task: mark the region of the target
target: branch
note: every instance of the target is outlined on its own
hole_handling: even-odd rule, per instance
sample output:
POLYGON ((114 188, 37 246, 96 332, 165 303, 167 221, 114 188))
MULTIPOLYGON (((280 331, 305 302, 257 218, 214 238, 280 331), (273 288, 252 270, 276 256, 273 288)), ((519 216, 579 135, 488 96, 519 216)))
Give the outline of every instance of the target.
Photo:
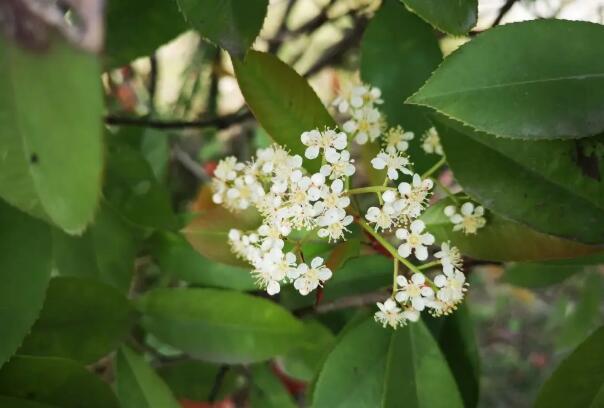
POLYGON ((373 292, 341 298, 333 301, 316 306, 312 306, 299 309, 294 312, 296 316, 301 317, 311 314, 323 314, 338 310, 369 305, 374 304, 379 301, 382 301, 390 296, 389 292, 383 290, 373 292))
POLYGON ((131 126, 146 127, 160 129, 179 129, 194 128, 213 127, 219 129, 225 129, 233 125, 241 123, 250 119, 253 117, 250 111, 245 108, 235 113, 217 117, 190 121, 182 120, 160 120, 147 118, 133 117, 106 116, 104 120, 106 125, 125 126, 131 126))
POLYGON ((493 27, 497 26, 518 0, 507 0, 504 4, 500 9, 497 16, 491 26, 492 27, 493 27))

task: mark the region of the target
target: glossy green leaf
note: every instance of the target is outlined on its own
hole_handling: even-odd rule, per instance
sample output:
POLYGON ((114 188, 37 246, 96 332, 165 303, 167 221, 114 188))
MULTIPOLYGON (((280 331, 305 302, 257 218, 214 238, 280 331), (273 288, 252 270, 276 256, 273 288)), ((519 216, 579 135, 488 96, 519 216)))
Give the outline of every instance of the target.
POLYGON ((100 207, 94 222, 81 237, 70 236, 56 229, 52 230, 52 247, 54 266, 60 275, 91 278, 115 287, 125 292, 129 289, 134 271, 134 263, 138 248, 139 239, 129 225, 112 209, 105 204, 100 207))
POLYGON ((538 231, 591 244, 604 244, 604 177, 597 179, 587 175, 577 160, 577 141, 538 141, 530 142, 504 139, 473 131, 457 122, 438 117, 435 121, 449 164, 456 178, 467 194, 495 213, 529 226, 538 231))
POLYGON ((213 261, 224 263, 230 265, 248 268, 249 264, 237 258, 232 252, 228 240, 228 232, 234 228, 244 230, 256 229, 260 224, 261 220, 259 216, 255 211, 249 210, 237 213, 233 213, 222 207, 214 206, 203 212, 186 226, 182 231, 183 234, 194 249, 207 258, 213 261))
MULTIPOLYGON (((304 158, 305 147, 299 138, 303 132, 317 128, 329 127, 334 128, 336 124, 308 82, 298 74, 289 66, 273 55, 251 50, 247 55, 244 62, 234 61, 235 72, 239 85, 247 104, 260 124, 268 133, 275 142, 288 148, 292 154, 298 154, 304 158)), ((312 160, 305 159, 305 166, 308 170, 317 171, 320 166, 320 158, 312 160)))
POLYGON ((253 267, 238 267, 212 261, 194 250, 188 242, 180 235, 168 233, 162 233, 154 237, 152 252, 163 272, 178 279, 194 284, 206 286, 240 290, 254 290, 256 286, 250 272, 253 267))
POLYGON ((335 342, 335 338, 332 332, 316 320, 310 320, 305 322, 305 330, 308 341, 300 347, 293 350, 288 353, 279 360, 281 366, 284 372, 291 377, 307 382, 312 380, 318 372, 326 355, 332 348, 335 342))
POLYGON ((0 352, 0 367, 15 352, 37 318, 42 306, 51 271, 51 244, 49 227, 44 223, 28 216, 0 200, 0 255, 0 303, 0 325, 1 329, 0 352))
POLYGON ((267 364, 255 365, 251 370, 251 375, 252 383, 250 397, 250 402, 251 408, 295 408, 299 405, 295 403, 285 387, 267 364))
POLYGON ((282 354, 300 345, 304 328, 303 324, 280 306, 268 300, 237 292, 209 289, 156 289, 143 296, 139 304, 143 313, 142 324, 152 334, 162 341, 185 352, 211 362, 236 363, 246 363, 260 361, 282 354))
POLYGON ((55 405, 51 406, 52 405, 45 404, 18 398, 6 397, 0 396, 0 406, 10 408, 60 408, 55 405))
MULTIPOLYGON (((397 0, 386 0, 366 28, 361 45, 361 64, 360 71, 363 81, 381 89, 384 104, 380 106, 390 126, 398 125, 415 133, 415 140, 410 143, 410 153, 417 171, 421 173, 431 167, 439 158, 434 155, 427 155, 421 148, 421 135, 432 125, 424 114, 425 108, 405 104, 404 100, 414 92, 426 81, 442 60, 442 56, 437 39, 431 27, 409 11, 397 0)), ((380 171, 380 179, 375 182, 382 184, 384 175, 380 171)))
POLYGON ((51 280, 43 307, 39 317, 19 350, 19 354, 70 358, 85 363, 92 363, 116 348, 127 335, 134 317, 133 310, 128 300, 117 290, 101 283, 85 279, 68 277, 58 277, 51 280))
POLYGON ((86 368, 71 360, 59 358, 24 356, 14 356, 0 371, 0 396, 9 397, 48 405, 59 408, 118 408, 118 403, 108 384, 102 382, 100 378, 90 372, 86 368))
POLYGON ((180 405, 168 387, 144 358, 125 346, 117 352, 116 375, 116 392, 121 404, 121 408, 180 408, 180 405))
POLYGON ((99 67, 95 56, 78 51, 57 38, 51 42, 48 49, 36 52, 25 50, 0 37, 0 129, 1 134, 0 153, 0 196, 20 209, 45 220, 50 220, 69 233, 81 233, 93 219, 100 193, 102 168, 101 119, 103 107, 99 67), (66 155, 66 145, 70 151, 66 155))
POLYGON ((187 29, 185 21, 179 10, 177 0, 112 0, 107 2, 106 21, 106 38, 105 55, 106 65, 110 68, 115 68, 128 63, 139 57, 151 56, 160 46, 168 42, 187 29))
POLYGON ((604 49, 591 45, 604 42, 604 29, 602 25, 585 22, 549 19, 531 21, 500 26, 486 31, 449 56, 422 88, 408 100, 412 103, 432 107, 449 116, 482 131, 508 138, 525 139, 536 139, 579 138, 594 135, 604 131, 604 49), (556 50, 552 50, 552 44, 556 44, 556 50))
MULTIPOLYGON (((170 388, 177 399, 186 399, 194 401, 207 401, 212 393, 214 384, 221 370, 221 366, 199 361, 193 361, 189 360, 172 363, 164 365, 158 369, 158 373, 170 388)), ((243 384, 242 380, 233 369, 228 369, 222 380, 218 394, 216 396, 216 400, 221 400, 232 393, 243 384)))
POLYGON ((473 325, 469 311, 465 303, 462 303, 454 313, 448 316, 435 318, 427 314, 423 314, 424 321, 436 340, 445 358, 454 377, 463 400, 465 408, 474 408, 478 404, 480 385, 480 358, 473 325))
POLYGON ((117 136, 109 138, 109 153, 107 159, 107 169, 104 190, 104 194, 110 206, 115 209, 125 218, 140 227, 159 229, 173 230, 177 228, 177 221, 173 211, 167 189, 158 182, 149 164, 140 153, 125 143, 117 141, 117 136))
POLYGON ((441 31, 453 35, 463 35, 469 32, 476 24, 478 16, 478 0, 400 0, 412 11, 441 31))
POLYGON ((588 407, 595 408, 604 406, 604 327, 601 327, 590 336, 568 357, 564 360, 545 383, 540 392, 535 405, 536 408, 565 407, 588 407))
POLYGON ((556 261, 552 262, 537 262, 515 263, 507 266, 501 282, 510 284, 515 286, 534 289, 535 288, 541 288, 560 283, 576 273, 583 271, 585 267, 578 265, 556 265, 556 261))
POLYGON ((455 204, 450 198, 441 200, 426 211, 421 218, 425 223, 429 231, 435 236, 438 243, 449 241, 460 249, 462 254, 476 259, 496 261, 533 261, 571 258, 596 252, 603 250, 601 248, 583 244, 538 232, 530 228, 487 211, 486 217, 487 221, 486 226, 478 230, 477 234, 471 234, 467 235, 460 231, 453 231, 453 225, 444 213, 444 207, 455 204))
POLYGON ((317 408, 328 407, 407 407, 454 408, 463 406, 455 381, 437 344, 422 322, 411 324, 398 330, 384 329, 370 318, 349 331, 335 347, 325 362, 314 389, 313 406, 317 408))
POLYGON ((268 0, 247 0, 242 2, 235 0, 177 0, 180 7, 186 19, 203 37, 225 49, 232 55, 238 57, 243 57, 258 35, 263 24, 268 6, 268 0))

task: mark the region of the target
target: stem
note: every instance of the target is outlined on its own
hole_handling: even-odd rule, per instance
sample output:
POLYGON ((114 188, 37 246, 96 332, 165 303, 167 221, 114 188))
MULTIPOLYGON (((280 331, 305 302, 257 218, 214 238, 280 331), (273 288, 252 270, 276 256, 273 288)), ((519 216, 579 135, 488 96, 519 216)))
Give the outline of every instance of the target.
POLYGON ((418 266, 419 271, 420 270, 424 270, 432 268, 432 267, 440 265, 440 261, 437 260, 437 261, 428 262, 428 263, 418 266))
POLYGON ((414 265, 406 259, 401 257, 393 246, 382 236, 378 233, 369 225, 363 220, 359 219, 358 224, 364 229, 384 247, 392 256, 403 264, 407 268, 415 273, 421 273, 421 271, 414 265))
POLYGON ((393 281, 392 286, 392 295, 393 297, 396 293, 397 285, 397 279, 399 272, 399 263, 397 259, 394 259, 393 281))
POLYGON ((393 187, 381 186, 372 186, 370 187, 364 187, 351 189, 347 191, 346 190, 346 194, 351 195, 357 194, 372 193, 377 193, 394 189, 393 187))
POLYGON ((459 202, 457 198, 454 193, 453 193, 436 178, 432 178, 432 179, 446 194, 457 206, 459 203, 459 202))
POLYGON ((443 155, 440 160, 427 171, 422 175, 422 179, 426 178, 430 176, 437 171, 440 167, 446 163, 446 159, 443 155))

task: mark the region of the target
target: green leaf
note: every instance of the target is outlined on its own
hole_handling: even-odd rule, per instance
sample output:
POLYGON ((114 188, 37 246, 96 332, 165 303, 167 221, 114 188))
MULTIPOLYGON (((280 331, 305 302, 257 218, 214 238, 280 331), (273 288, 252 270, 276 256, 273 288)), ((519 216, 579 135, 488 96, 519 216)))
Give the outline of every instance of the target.
POLYGON ((0 396, 0 406, 4 407, 15 408, 58 408, 60 407, 35 402, 17 398, 7 397, 0 396))
POLYGON ((478 405, 480 382, 480 359, 472 320, 466 304, 462 303, 454 313, 448 316, 435 318, 427 314, 423 315, 424 321, 437 341, 454 377, 466 408, 474 408, 478 405))
POLYGON ((271 370, 270 365, 263 364, 252 367, 251 372, 252 386, 250 396, 250 404, 252 408, 294 408, 298 406, 293 400, 284 386, 271 370))
MULTIPOLYGON (((450 198, 446 198, 427 209, 421 218, 439 243, 449 241, 460 249, 462 254, 476 259, 495 261, 533 261, 571 258, 596 252, 603 250, 599 247, 591 246, 564 239, 538 232, 526 226, 499 216, 490 212, 486 213, 487 224, 476 233, 467 235, 460 231, 453 231, 453 225, 444 213, 444 208, 455 203, 450 198)), ((459 198, 460 202, 467 201, 459 198)))
MULTIPOLYGON (((438 160, 437 156, 426 154, 421 148, 421 135, 432 125, 424 114, 425 108, 405 104, 404 100, 414 92, 426 81, 442 60, 442 56, 437 39, 432 28, 407 10, 396 0, 386 0, 366 28, 361 45, 361 65, 360 70, 363 81, 381 89, 384 102, 379 108, 385 115, 390 126, 398 125, 415 133, 415 140, 410 143, 410 155, 413 159, 417 171, 421 173, 429 168, 438 160)), ((383 181, 383 174, 380 174, 379 184, 383 181)), ((364 146, 366 150, 371 146, 364 146)))
POLYGON ((40 218, 51 221, 69 233, 80 234, 93 219, 100 193, 102 168, 101 119, 103 105, 100 72, 96 57, 74 49, 58 38, 52 41, 48 49, 36 52, 23 49, 0 36, 0 150, 0 196, 22 210, 40 218))
POLYGON ((109 204, 128 220, 140 227, 156 229, 174 230, 177 226, 177 221, 172 208, 168 191, 157 180, 150 165, 140 153, 125 143, 116 140, 119 135, 110 138, 104 194, 109 204))
POLYGON ((180 408, 180 405, 168 387, 164 382, 142 356, 138 355, 130 349, 124 346, 117 352, 116 375, 116 392, 119 398, 122 408, 180 408))
POLYGON ((175 0, 112 0, 108 2, 106 14, 106 44, 105 57, 106 65, 110 68, 115 68, 128 63, 139 57, 151 56, 157 48, 173 39, 188 28, 175 0))
POLYGON ((125 293, 129 289, 134 269, 134 263, 138 248, 139 239, 132 230, 116 212, 104 203, 100 208, 93 225, 91 225, 81 237, 70 236, 57 229, 52 230, 52 247, 54 266, 60 275, 84 277, 91 278, 118 288, 125 293))
MULTIPOLYGON (((299 138, 303 132, 317 128, 321 129, 325 127, 335 128, 336 124, 308 82, 298 74, 289 66, 273 55, 251 50, 243 62, 234 60, 235 73, 242 93, 249 107, 260 124, 268 133, 275 142, 288 148, 292 154, 298 154, 304 158, 305 147, 299 138)), ((320 166, 320 158, 312 160, 305 159, 305 167, 312 172, 317 171, 320 166)))
POLYGON ((604 405, 604 327, 600 327, 588 338, 568 357, 563 361, 553 374, 545 383, 540 392, 534 408, 565 407, 600 407, 604 405))
POLYGON ((538 231, 575 240, 589 244, 604 244, 604 181, 593 178, 586 174, 576 160, 578 146, 576 141, 538 141, 530 142, 504 139, 474 131, 456 122, 439 117, 435 121, 450 166, 456 178, 467 194, 495 213, 529 226, 538 231))
POLYGON ((39 317, 19 350, 19 354, 42 356, 62 357, 77 360, 83 363, 92 363, 116 348, 127 335, 133 320, 133 310, 128 300, 114 288, 91 280, 69 277, 58 277, 51 280, 44 305, 39 317))
POLYGON ((524 139, 552 139, 580 138, 597 134, 604 130, 604 49, 591 46, 604 41, 604 27, 594 23, 548 19, 499 26, 486 31, 449 56, 422 88, 410 98, 408 102, 431 107, 479 130, 507 138, 524 139), (550 47, 555 43, 557 52, 550 47))
MULTIPOLYGON (((215 381, 221 369, 221 366, 198 361, 182 361, 165 365, 158 369, 158 373, 163 379, 178 399, 186 399, 194 401, 207 401, 211 395, 215 381)), ((240 379, 233 369, 229 369, 223 377, 216 400, 221 400, 235 391, 241 383, 240 379)))
MULTIPOLYGON (((68 359, 26 356, 14 356, 0 371, 0 396, 30 401, 32 403, 46 404, 58 408, 118 408, 118 403, 109 386, 85 368, 77 363, 68 359)), ((34 404, 31 408, 37 407, 34 404)))
POLYGON ((350 330, 336 346, 327 359, 316 383, 313 399, 313 407, 407 407, 454 408, 463 406, 461 398, 453 377, 442 354, 432 336, 422 322, 412 323, 398 330, 384 329, 371 319, 369 319, 350 330))
POLYGON ((572 349, 586 337, 602 321, 600 307, 602 298, 604 294, 604 283, 601 276, 596 273, 591 273, 586 276, 579 297, 574 309, 571 313, 566 313, 564 324, 558 330, 555 343, 558 349, 572 349))
POLYGON ((233 56, 242 58, 257 37, 263 24, 268 6, 268 0, 247 0, 242 2, 235 0, 177 0, 186 19, 200 34, 211 42, 225 49, 233 56))
POLYGON ((145 295, 140 302, 140 308, 143 313, 142 324, 152 334, 162 341, 185 352, 211 362, 232 363, 247 363, 261 361, 282 354, 300 345, 304 328, 301 322, 280 306, 268 300, 236 292, 211 289, 156 289, 145 295))
POLYGON ((244 230, 256 229, 260 224, 261 220, 258 213, 252 210, 236 213, 232 213, 223 207, 218 206, 214 206, 203 212, 186 226, 182 231, 183 234, 195 250, 210 260, 240 267, 249 267, 249 264, 237 258, 232 252, 228 240, 228 232, 234 228, 244 230))
POLYGON ((252 267, 238 267, 212 261, 195 251, 187 241, 180 235, 169 233, 162 233, 154 236, 152 254, 156 259, 162 271, 178 279, 194 284, 213 287, 224 288, 244 291, 256 289, 254 281, 250 274, 252 267))
POLYGON ((541 288, 560 283, 576 273, 583 271, 585 267, 578 265, 558 265, 554 262, 537 262, 515 263, 507 266, 501 282, 510 284, 515 286, 533 289, 536 288, 541 288))
POLYGON ((28 216, 0 200, 0 254, 0 281, 0 325, 2 334, 0 344, 0 367, 15 352, 37 318, 42 306, 51 271, 51 244, 49 227, 44 223, 28 216))
POLYGON ((410 10, 441 31, 448 34, 460 36, 469 32, 476 24, 478 16, 478 0, 401 0, 410 10))
POLYGON ((305 330, 308 341, 300 347, 292 350, 280 359, 280 364, 284 372, 289 376, 299 380, 308 382, 312 380, 318 372, 326 355, 331 349, 335 342, 335 338, 331 331, 316 320, 310 320, 305 322, 305 330))

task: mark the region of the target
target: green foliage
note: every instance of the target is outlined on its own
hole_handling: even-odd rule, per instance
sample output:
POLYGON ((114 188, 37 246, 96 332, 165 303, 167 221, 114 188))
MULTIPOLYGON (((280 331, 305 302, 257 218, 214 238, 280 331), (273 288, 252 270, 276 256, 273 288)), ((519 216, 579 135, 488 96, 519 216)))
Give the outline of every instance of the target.
POLYGON ((60 275, 91 278, 115 287, 125 292, 129 289, 133 272, 135 257, 138 249, 139 239, 130 226, 113 210, 106 204, 102 204, 96 216, 95 222, 79 237, 70 236, 57 229, 52 229, 52 251, 54 267, 60 275))
MULTIPOLYGON (((304 132, 315 128, 336 127, 335 123, 307 81, 286 64, 273 55, 255 51, 250 51, 244 61, 234 61, 234 67, 238 82, 247 104, 260 124, 268 133, 275 142, 290 149, 293 154, 298 154, 303 157, 306 148, 300 140, 300 135, 304 132)), ((320 159, 310 160, 305 158, 305 167, 310 171, 317 171, 320 166, 320 159)))
POLYGON ((9 397, 15 399, 25 407, 38 408, 34 403, 42 404, 40 408, 47 406, 65 408, 118 408, 118 402, 109 386, 84 367, 68 359, 44 357, 22 356, 14 356, 0 371, 0 395, 5 398, 9 397))
POLYGON ((128 63, 139 57, 151 56, 157 48, 173 39, 187 28, 183 17, 180 13, 177 0, 109 0, 107 8, 107 32, 105 56, 106 64, 109 68, 115 68, 128 63))
POLYGON ((527 288, 540 288, 559 283, 563 281, 576 273, 581 272, 584 268, 579 265, 558 265, 554 262, 538 262, 516 263, 509 265, 506 269, 502 281, 516 286, 527 288))
POLYGON ((604 356, 604 327, 600 327, 588 338, 568 357, 564 360, 544 385, 535 404, 535 408, 543 408, 564 406, 581 407, 598 407, 604 404, 604 356))
POLYGON ((211 289, 157 289, 146 294, 139 302, 140 309, 143 314, 142 323, 145 328, 161 340, 190 354, 211 362, 238 363, 246 363, 260 361, 282 354, 302 344, 304 329, 304 325, 281 307, 267 300, 236 292, 211 289))
POLYGON ((371 318, 351 329, 340 341, 326 360, 315 387, 313 401, 313 407, 366 407, 370 406, 393 407, 407 406, 412 407, 462 407, 463 405, 453 377, 438 346, 425 326, 419 322, 394 331, 378 328, 371 318))
POLYGON ((0 258, 0 274, 2 281, 0 288, 0 325, 3 329, 0 344, 0 367, 15 352, 37 318, 42 306, 51 271, 51 244, 49 227, 43 223, 22 213, 0 200, 0 247, 2 251, 0 258))
POLYGON ((83 363, 92 363, 116 348, 126 336, 133 320, 133 310, 128 300, 115 289, 101 283, 85 279, 69 277, 58 277, 52 279, 48 288, 43 308, 36 322, 19 350, 20 354, 39 356, 62 357, 77 360, 83 363))
POLYGON ((179 408, 180 405, 173 395, 168 387, 141 355, 138 355, 130 349, 124 346, 119 350, 117 355, 116 376, 116 391, 120 401, 122 408, 179 408))
POLYGON ((415 141, 411 143, 410 155, 414 158, 416 171, 421 172, 426 170, 438 160, 432 156, 428 156, 419 147, 421 134, 427 130, 431 125, 425 114, 427 109, 406 104, 404 100, 415 92, 429 77, 432 72, 443 59, 436 36, 430 26, 408 11, 396 0, 386 0, 371 21, 365 32, 361 45, 361 76, 364 81, 381 89, 384 103, 381 107, 390 126, 400 125, 406 129, 415 132, 415 141), (388 47, 382 46, 389 43, 388 47))
MULTIPOLYGON (((215 365, 195 360, 193 361, 186 361, 176 362, 165 365, 158 369, 158 373, 170 388, 175 396, 180 399, 187 399, 197 401, 205 401, 209 399, 215 382, 219 375, 222 366, 215 365)), ((221 383, 220 389, 217 395, 217 400, 221 400, 234 391, 241 385, 241 379, 231 368, 224 376, 221 383)))
POLYGON ((271 370, 271 369, 266 363, 252 368, 251 372, 253 383, 251 390, 250 401, 252 408, 294 408, 297 406, 292 399, 283 385, 271 370))
POLYGON ((604 55, 600 49, 589 44, 604 40, 604 29, 601 25, 584 22, 545 19, 501 26, 488 31, 462 47, 445 61, 422 88, 408 100, 412 103, 429 106, 476 129, 507 138, 520 139, 569 139, 591 136, 604 131, 603 101, 604 96, 599 90, 604 82, 604 55), (564 53, 552 52, 551 44, 556 44, 564 53), (523 46, 509 46, 520 42, 523 46))
MULTIPOLYGON (((520 223, 505 218, 489 212, 487 225, 475 235, 470 234, 466 235, 461 231, 453 231, 453 225, 449 219, 444 213, 444 208, 455 203, 450 197, 442 200, 430 208, 422 215, 422 219, 431 233, 435 235, 437 242, 444 242, 449 241, 460 249, 461 253, 476 259, 496 261, 532 261, 570 258, 602 251, 601 247, 587 245, 538 232, 520 223)), ((461 197, 457 197, 458 201, 465 202, 461 197)))
POLYGON ((74 49, 59 38, 54 39, 47 50, 39 52, 24 50, 0 37, 0 123, 2 143, 0 147, 0 196, 22 210, 37 217, 50 221, 71 234, 80 234, 93 219, 100 193, 102 164, 101 117, 103 111, 98 62, 95 57, 74 49), (69 154, 65 154, 65 146, 69 146, 69 154))
POLYGON ((232 0, 176 0, 187 21, 205 38, 228 51, 233 56, 243 58, 257 36, 263 24, 268 5, 268 0, 247 0, 243 2, 232 0))
POLYGON ((463 35, 469 32, 476 24, 478 16, 478 0, 448 0, 444 1, 436 0, 400 0, 412 11, 441 31, 447 33, 454 35, 463 35))
POLYGON ((212 261, 194 250, 188 242, 180 235, 169 233, 161 233, 154 237, 152 251, 162 271, 176 278, 192 284, 238 290, 251 290, 256 288, 255 284, 249 272, 249 267, 240 267, 212 261))
POLYGON ((538 231, 591 244, 604 244, 604 183, 586 173, 576 160, 577 144, 573 141, 549 141, 527 142, 503 139, 472 130, 453 121, 438 117, 436 123, 449 164, 459 182, 467 194, 495 213, 529 226, 538 231))

